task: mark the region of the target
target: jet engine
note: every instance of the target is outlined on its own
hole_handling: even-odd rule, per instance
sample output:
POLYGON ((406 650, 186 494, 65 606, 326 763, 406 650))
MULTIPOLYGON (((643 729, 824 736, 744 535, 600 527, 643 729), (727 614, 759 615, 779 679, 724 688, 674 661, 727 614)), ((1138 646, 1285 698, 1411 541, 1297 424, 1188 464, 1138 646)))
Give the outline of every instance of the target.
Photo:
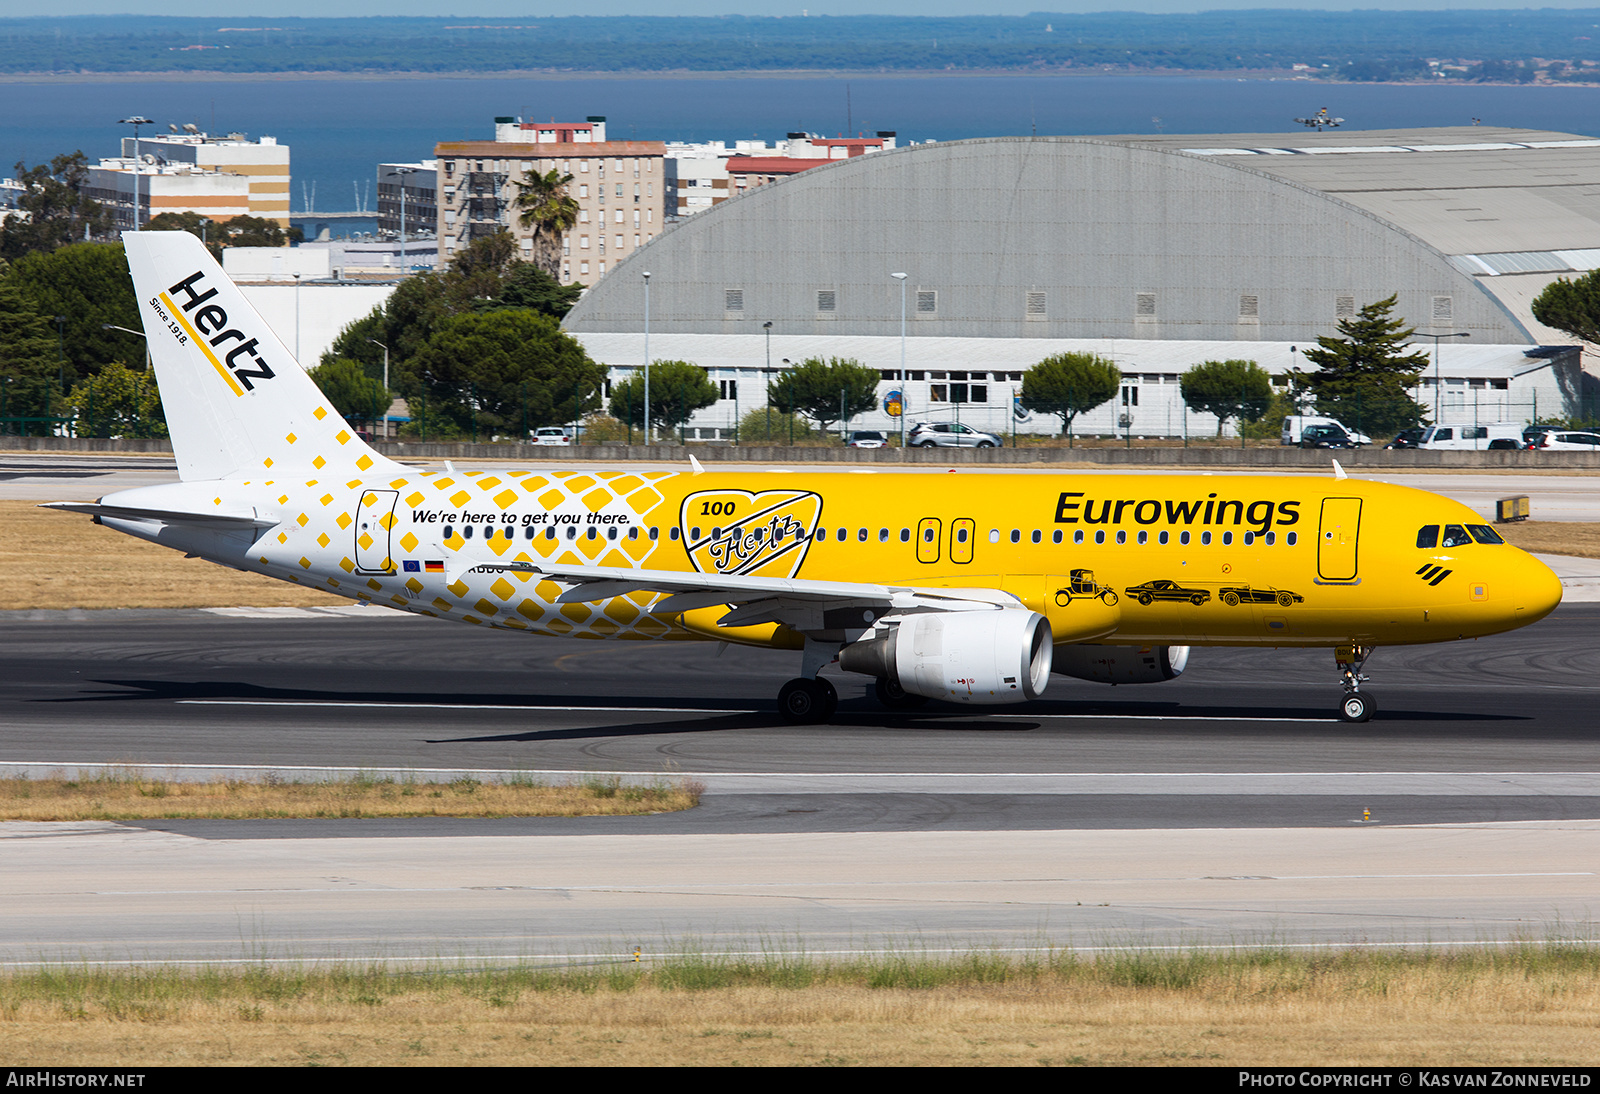
POLYGON ((1143 647, 1088 644, 1077 644, 1058 647, 1053 658, 1053 672, 1089 681, 1119 684, 1158 682, 1174 679, 1185 670, 1190 649, 1186 646, 1157 646, 1143 647))
POLYGON ((843 669, 890 680, 906 693, 936 699, 985 705, 1015 703, 1037 698, 1048 686, 1053 647, 1049 622, 1040 614, 1019 608, 914 614, 887 621, 893 627, 843 648, 838 659, 843 669))

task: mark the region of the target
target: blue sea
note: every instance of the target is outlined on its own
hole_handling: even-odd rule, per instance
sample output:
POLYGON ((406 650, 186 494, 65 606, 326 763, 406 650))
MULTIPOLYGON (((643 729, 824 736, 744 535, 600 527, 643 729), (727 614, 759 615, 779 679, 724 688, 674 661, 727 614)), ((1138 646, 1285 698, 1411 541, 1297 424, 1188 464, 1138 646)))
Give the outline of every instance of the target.
POLYGON ((210 132, 270 135, 291 146, 292 208, 331 211, 375 207, 374 178, 378 162, 427 158, 439 140, 490 139, 497 114, 570 120, 605 114, 614 139, 710 140, 779 139, 789 130, 835 134, 895 130, 902 142, 1016 135, 1241 132, 1282 133, 1287 143, 1300 128, 1291 120, 1325 107, 1354 130, 1483 123, 1600 135, 1600 88, 1322 84, 1299 80, 1246 80, 1129 76, 856 76, 805 78, 293 79, 0 83, 0 164, 39 163, 62 151, 83 150, 91 159, 117 152, 121 118, 140 112, 165 127, 191 122, 210 132))

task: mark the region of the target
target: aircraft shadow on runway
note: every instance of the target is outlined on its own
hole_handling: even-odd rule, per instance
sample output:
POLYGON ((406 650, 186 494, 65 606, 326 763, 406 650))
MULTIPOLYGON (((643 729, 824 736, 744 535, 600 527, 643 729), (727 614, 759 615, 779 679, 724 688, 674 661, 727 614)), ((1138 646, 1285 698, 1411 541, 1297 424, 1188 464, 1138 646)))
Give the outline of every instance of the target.
MULTIPOLYGON (((1246 706, 1230 702, 1041 700, 1023 707, 974 708, 936 703, 911 711, 885 711, 869 698, 844 699, 831 726, 788 727, 766 701, 708 700, 610 694, 552 694, 374 690, 274 687, 239 681, 100 679, 84 683, 103 690, 37 701, 50 704, 230 701, 277 713, 298 706, 325 711, 360 710, 366 716, 440 726, 493 715, 495 730, 430 739, 430 743, 477 743, 781 729, 914 731, 941 733, 1017 733, 1051 729, 1095 730, 1103 734, 1178 729, 1190 734, 1277 735, 1287 723, 1308 723, 1307 728, 1338 725, 1317 694, 1305 703, 1246 706), (586 724, 542 727, 505 721, 546 715, 586 724), (643 718, 629 708, 648 708, 659 717, 643 718)), ((1532 720, 1530 714, 1402 709, 1381 710, 1376 720, 1363 727, 1341 725, 1341 734, 1390 733, 1399 722, 1457 733, 1471 725, 1532 720)))

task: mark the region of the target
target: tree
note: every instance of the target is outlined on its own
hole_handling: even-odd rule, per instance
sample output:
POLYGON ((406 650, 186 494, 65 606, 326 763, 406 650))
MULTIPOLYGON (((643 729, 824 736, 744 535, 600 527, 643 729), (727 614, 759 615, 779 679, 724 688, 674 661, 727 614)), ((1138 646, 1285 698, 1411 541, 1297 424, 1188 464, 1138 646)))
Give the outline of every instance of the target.
POLYGON ((374 421, 380 419, 393 401, 393 394, 378 380, 368 376, 360 363, 344 358, 337 358, 312 369, 309 374, 340 415, 348 420, 374 421))
POLYGON ((1416 332, 1401 320, 1390 315, 1397 302, 1397 294, 1362 307, 1355 318, 1338 321, 1339 337, 1321 336, 1317 339, 1320 348, 1305 350, 1305 358, 1319 368, 1302 376, 1304 382, 1316 397, 1317 409, 1360 431, 1375 435, 1390 434, 1421 424, 1424 410, 1409 396, 1429 360, 1425 352, 1404 353, 1405 343, 1416 332))
POLYGON ((816 423, 818 429, 825 433, 833 422, 847 419, 875 407, 880 373, 851 358, 828 358, 810 357, 782 373, 769 390, 769 402, 774 407, 804 415, 816 423))
POLYGON ((547 174, 531 172, 526 182, 516 181, 519 192, 513 204, 520 210, 519 221, 522 227, 532 229, 537 264, 553 278, 559 278, 560 246, 562 236, 578 222, 579 203, 569 195, 567 188, 574 178, 553 168, 547 174))
POLYGON ((77 243, 49 252, 38 252, 21 257, 9 270, 4 279, 25 295, 50 327, 52 369, 54 374, 55 315, 65 317, 61 333, 68 381, 94 374, 113 361, 143 361, 147 349, 144 338, 107 326, 141 330, 141 318, 122 244, 77 243))
POLYGON ((0 218, 0 258, 11 260, 31 253, 52 251, 67 244, 108 235, 112 227, 112 216, 98 203, 85 196, 88 179, 88 167, 85 155, 79 152, 54 156, 50 164, 28 168, 20 161, 16 164, 17 180, 24 188, 16 204, 22 215, 0 218))
POLYGON ((1592 345, 1600 345, 1600 269, 1574 279, 1560 278, 1550 284, 1533 300, 1531 308, 1533 316, 1541 323, 1592 345))
POLYGON ((501 290, 492 306, 499 307, 526 308, 557 319, 563 318, 577 302, 584 290, 584 286, 576 283, 563 286, 549 273, 532 263, 518 262, 513 264, 503 279, 501 290))
POLYGON ((154 375, 146 370, 132 370, 119 360, 106 365, 96 374, 74 385, 67 399, 74 416, 74 434, 80 437, 167 437, 168 433, 160 397, 154 375))
POLYGON ((739 422, 737 435, 740 443, 746 445, 763 445, 784 444, 811 439, 811 427, 805 419, 796 414, 789 414, 780 410, 763 407, 758 407, 745 413, 739 422))
POLYGON ((552 319, 517 308, 446 317, 416 352, 396 370, 391 362, 391 375, 398 374, 400 390, 417 408, 417 399, 424 398, 431 431, 442 420, 483 433, 519 433, 539 426, 569 422, 598 407, 604 371, 552 319))
MULTIPOLYGON (((3 419, 27 418, 40 419, 58 417, 64 412, 63 397, 59 386, 57 339, 45 317, 39 314, 30 299, 7 281, 0 281, 0 432, 13 432, 13 424, 3 419)), ((39 435, 49 434, 48 423, 34 420, 18 431, 39 435)))
POLYGON ((1063 422, 1063 433, 1070 433, 1072 422, 1077 415, 1100 406, 1117 395, 1122 373, 1113 362, 1089 353, 1070 352, 1051 356, 1039 362, 1024 374, 1021 401, 1025 410, 1059 415, 1063 422))
POLYGON ((303 234, 298 227, 283 228, 276 220, 245 215, 239 215, 222 222, 218 225, 224 246, 255 247, 282 247, 302 240, 303 234))
POLYGON ((1272 401, 1272 387, 1269 375, 1252 360, 1230 359, 1221 361, 1205 361, 1184 373, 1180 382, 1180 392, 1185 403, 1190 409, 1216 415, 1218 420, 1217 437, 1221 437, 1224 424, 1231 418, 1255 422, 1266 412, 1272 401))
POLYGON ((164 212, 153 217, 143 226, 146 231, 185 231, 202 240, 218 263, 223 261, 222 253, 226 234, 215 219, 206 217, 196 212, 187 211, 183 212, 164 212))
MULTIPOLYGON (((703 369, 687 361, 652 361, 650 368, 650 420, 652 429, 670 430, 684 424, 694 412, 716 402, 720 394, 703 369)), ((643 428, 645 378, 641 370, 627 381, 613 384, 609 408, 612 416, 637 428, 643 428)))

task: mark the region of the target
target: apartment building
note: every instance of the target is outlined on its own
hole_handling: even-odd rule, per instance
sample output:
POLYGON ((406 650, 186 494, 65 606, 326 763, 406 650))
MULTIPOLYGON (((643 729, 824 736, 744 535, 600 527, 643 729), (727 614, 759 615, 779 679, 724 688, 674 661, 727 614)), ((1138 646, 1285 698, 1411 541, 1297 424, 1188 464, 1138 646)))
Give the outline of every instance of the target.
POLYGON ((438 258, 441 264, 474 239, 508 228, 516 238, 523 258, 536 260, 533 230, 522 226, 516 202, 523 184, 535 175, 572 176, 566 192, 578 205, 578 221, 562 236, 555 274, 562 283, 593 283, 660 232, 666 219, 666 145, 658 141, 609 141, 604 117, 590 117, 584 123, 533 122, 514 117, 495 118, 495 140, 443 142, 436 145, 438 258))
MULTIPOLYGON (((234 132, 222 137, 211 136, 190 124, 166 134, 143 135, 137 139, 138 153, 144 165, 175 168, 190 167, 197 171, 238 176, 247 180, 247 206, 242 212, 252 216, 272 219, 285 229, 289 228, 290 188, 290 148, 269 135, 252 142, 245 134, 234 132)), ((123 137, 120 159, 131 163, 135 152, 135 138, 123 137)))

